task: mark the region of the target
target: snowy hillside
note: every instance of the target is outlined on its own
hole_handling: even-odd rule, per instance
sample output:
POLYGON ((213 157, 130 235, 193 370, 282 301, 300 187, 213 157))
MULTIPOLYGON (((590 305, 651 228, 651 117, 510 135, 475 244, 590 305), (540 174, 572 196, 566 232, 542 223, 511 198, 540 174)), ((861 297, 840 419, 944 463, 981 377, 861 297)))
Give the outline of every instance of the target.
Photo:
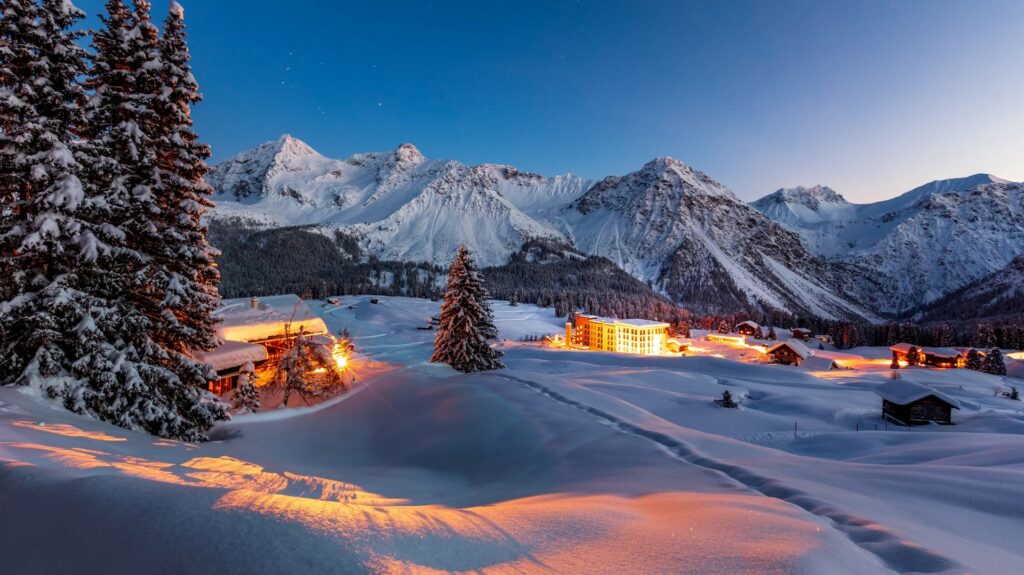
POLYGON ((932 320, 986 318, 1024 316, 1024 255, 1017 257, 1005 267, 981 278, 935 301, 918 312, 919 317, 932 320))
MULTIPOLYGON (((753 362, 738 355, 655 358, 595 352, 559 351, 506 342, 506 370, 466 375, 429 362, 433 332, 416 330, 439 312, 436 301, 382 297, 376 306, 366 297, 343 297, 340 305, 310 302, 334 332, 347 327, 361 352, 353 363, 360 385, 354 393, 315 407, 243 416, 214 428, 214 441, 202 445, 156 439, 72 414, 22 389, 0 388, 0 538, 5 542, 3 564, 8 573, 176 573, 197 571, 216 573, 561 573, 712 574, 765 573, 819 575, 1018 573, 1024 571, 1024 421, 1020 403, 994 394, 1022 381, 965 370, 902 369, 902 379, 932 386, 961 403, 953 426, 889 427, 880 417, 879 385, 892 381, 885 348, 862 348, 835 355, 856 369, 826 372, 753 362), (727 389, 741 402, 739 409, 722 409, 711 402, 727 389)), ((495 302, 495 317, 503 338, 562 331, 550 308, 495 302)))
POLYGON ((1004 267, 1017 255, 1024 253, 1024 184, 1010 183, 985 173, 970 177, 932 182, 892 199, 872 204, 856 205, 847 203, 836 193, 828 202, 816 197, 806 189, 781 190, 750 204, 762 213, 798 233, 812 251, 826 257, 874 270, 885 287, 881 293, 864 292, 861 301, 883 312, 905 311, 934 300, 970 282, 1004 267))
POLYGON ((767 307, 831 318, 876 318, 872 311, 854 302, 846 291, 863 280, 847 266, 829 264, 806 251, 796 236, 759 214, 707 175, 671 158, 657 158, 632 174, 610 177, 596 183, 571 175, 545 177, 498 165, 469 166, 453 161, 428 160, 410 143, 388 153, 358 154, 346 160, 330 160, 288 135, 217 165, 207 179, 217 191, 214 218, 238 218, 262 227, 316 226, 326 233, 340 231, 356 239, 364 253, 381 259, 446 264, 459 243, 469 245, 483 266, 503 264, 530 239, 546 238, 567 242, 586 254, 607 257, 634 276, 694 310, 717 311, 767 307))

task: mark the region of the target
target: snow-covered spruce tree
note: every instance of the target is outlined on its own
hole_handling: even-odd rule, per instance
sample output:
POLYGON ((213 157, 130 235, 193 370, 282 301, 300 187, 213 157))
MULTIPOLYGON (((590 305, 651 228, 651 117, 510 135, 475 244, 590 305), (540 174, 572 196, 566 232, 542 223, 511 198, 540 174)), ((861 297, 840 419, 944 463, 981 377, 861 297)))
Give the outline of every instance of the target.
POLYGON ((161 186, 156 199, 160 209, 157 226, 160 243, 151 246, 146 272, 148 280, 144 285, 153 292, 150 296, 157 306, 153 319, 156 324, 155 336, 162 345, 174 350, 209 350, 216 346, 214 313, 220 302, 217 286, 219 275, 214 260, 217 253, 207 240, 207 231, 202 219, 204 212, 213 205, 210 199, 212 191, 203 179, 209 169, 205 161, 210 157, 209 147, 200 142, 192 127, 190 107, 202 99, 191 70, 189 52, 185 41, 183 8, 173 1, 160 42, 161 92, 155 103, 158 122, 152 135, 156 148, 156 160, 161 186))
POLYGON ((82 34, 69 29, 84 15, 68 1, 44 0, 40 6, 23 1, 7 3, 2 14, 3 91, 3 188, 8 202, 3 202, 3 230, 0 234, 0 283, 0 384, 32 384, 56 397, 85 377, 85 358, 108 350, 103 338, 93 334, 94 317, 107 308, 101 294, 88 279, 97 273, 97 257, 104 246, 96 237, 97 202, 80 180, 84 158, 76 137, 83 129, 86 92, 79 79, 86 69, 85 51, 77 44, 82 34))
POLYGON ((278 379, 284 389, 283 406, 287 406, 291 393, 295 392, 305 399, 309 397, 324 397, 345 388, 341 370, 328 349, 312 337, 300 333, 292 347, 282 358, 279 366, 278 379))
POLYGON ((450 267, 444 301, 441 308, 439 329, 435 339, 435 347, 431 361, 446 363, 455 369, 465 373, 498 369, 504 367, 500 360, 502 353, 489 345, 489 340, 497 338, 497 331, 488 299, 489 295, 483 285, 482 277, 477 269, 469 251, 465 246, 460 246, 450 267))
POLYGON ((965 365, 966 368, 977 371, 981 371, 982 367, 982 363, 981 354, 977 350, 972 348, 968 352, 965 365))
POLYGON ((994 375, 1006 375, 1006 367, 1000 348, 992 348, 986 356, 985 367, 985 371, 994 375))
POLYGON ((187 440, 201 440, 216 420, 227 418, 227 407, 203 388, 213 375, 208 367, 188 357, 188 342, 162 330, 170 320, 162 303, 166 297, 154 288, 171 220, 178 221, 180 213, 166 208, 155 134, 160 134, 158 104, 171 90, 164 85, 158 35, 149 18, 149 2, 137 0, 133 11, 121 0, 108 0, 102 28, 93 34, 94 57, 87 84, 94 92, 88 111, 88 179, 107 211, 103 232, 111 250, 100 254, 101 272, 88 279, 103 292, 110 304, 91 317, 88 333, 97 341, 112 342, 107 354, 92 353, 78 361, 89 377, 64 394, 65 405, 73 411, 90 414, 123 427, 142 429, 157 435, 187 440))
POLYGON ((233 406, 238 413, 254 413, 258 412, 260 405, 259 392, 255 385, 256 379, 255 368, 252 362, 248 362, 242 369, 239 375, 238 385, 233 398, 233 406))

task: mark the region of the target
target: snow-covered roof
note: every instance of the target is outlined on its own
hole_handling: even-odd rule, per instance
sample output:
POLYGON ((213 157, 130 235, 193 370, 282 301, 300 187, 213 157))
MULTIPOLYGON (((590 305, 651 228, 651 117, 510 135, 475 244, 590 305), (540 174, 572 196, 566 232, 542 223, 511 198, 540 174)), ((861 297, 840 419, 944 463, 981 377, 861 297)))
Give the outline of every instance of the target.
POLYGON ((805 359, 811 356, 811 351, 803 342, 791 339, 776 344, 767 349, 766 353, 770 354, 784 346, 788 347, 801 358, 805 359))
POLYGON ((622 319, 616 321, 621 324, 633 327, 669 327, 668 323, 651 320, 641 319, 622 319))
POLYGON ((616 324, 616 323, 633 327, 669 327, 668 323, 658 321, 642 319, 620 319, 591 315, 581 314, 581 316, 586 318, 593 322, 609 324, 616 324))
POLYGON ((908 343, 899 343, 889 347, 891 351, 902 353, 908 353, 912 347, 916 347, 923 355, 930 355, 938 357, 951 358, 956 358, 964 354, 960 351, 952 348, 934 347, 918 346, 908 343))
POLYGON ((899 405, 909 404, 929 396, 934 396, 949 404, 955 408, 960 409, 959 401, 928 386, 903 379, 889 381, 875 388, 875 393, 884 399, 899 405))
POLYGON ((198 360, 211 365, 215 371, 222 371, 234 368, 239 368, 250 362, 256 363, 268 359, 267 349, 261 345, 238 341, 224 341, 213 351, 198 352, 194 354, 198 360))
POLYGON ((820 356, 811 356, 806 358, 800 363, 800 367, 815 371, 828 371, 838 366, 834 359, 820 356))
POLYGON ((254 303, 250 298, 243 298, 223 300, 222 306, 213 314, 222 320, 216 327, 218 338, 224 341, 260 341, 281 336, 286 332, 293 334, 301 332, 308 334, 320 334, 329 332, 325 322, 304 302, 295 294, 257 298, 254 303))
POLYGON ((810 334, 811 330, 807 328, 804 328, 796 327, 791 329, 792 333, 800 332, 810 334))
POLYGON ((743 326, 747 326, 755 330, 760 328, 761 326, 755 322, 750 320, 748 320, 740 323, 735 326, 737 329, 743 326))

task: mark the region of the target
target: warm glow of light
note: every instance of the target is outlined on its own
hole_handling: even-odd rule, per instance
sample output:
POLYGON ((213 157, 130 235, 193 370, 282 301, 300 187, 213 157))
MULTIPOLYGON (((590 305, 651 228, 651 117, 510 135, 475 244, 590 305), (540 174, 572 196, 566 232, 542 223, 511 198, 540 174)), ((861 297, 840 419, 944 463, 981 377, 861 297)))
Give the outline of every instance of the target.
POLYGON ((45 432, 72 438, 85 438, 98 441, 111 442, 117 442, 126 441, 126 438, 113 436, 102 432, 93 432, 85 431, 71 425, 63 424, 49 424, 35 423, 27 421, 14 421, 13 425, 45 432))
POLYGON ((336 344, 333 349, 332 354, 337 367, 343 371, 348 366, 349 362, 346 349, 341 344, 336 344))

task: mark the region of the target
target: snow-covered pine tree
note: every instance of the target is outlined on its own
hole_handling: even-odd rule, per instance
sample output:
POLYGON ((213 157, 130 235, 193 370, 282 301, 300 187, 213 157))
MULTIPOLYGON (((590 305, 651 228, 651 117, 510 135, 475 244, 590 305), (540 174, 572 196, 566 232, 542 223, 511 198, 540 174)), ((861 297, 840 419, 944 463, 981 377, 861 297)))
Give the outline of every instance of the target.
POLYGON ((994 375, 1006 375, 1006 367, 1000 348, 992 348, 986 356, 985 367, 985 371, 994 375))
POLYGON ((89 195, 80 177, 84 155, 76 140, 83 127, 86 92, 79 79, 86 69, 85 51, 77 43, 82 34, 69 29, 84 15, 68 1, 44 0, 40 6, 22 1, 7 3, 2 15, 3 82, 1 99, 4 118, 4 195, 14 200, 4 204, 0 278, 0 383, 31 384, 57 397, 85 377, 84 369, 91 354, 109 351, 104 339, 93 334, 94 316, 102 313, 105 303, 90 278, 97 275, 97 257, 104 246, 96 239, 96 198, 89 195), (11 182, 17 185, 11 197, 11 182))
POLYGON ((773 326, 769 326, 769 329, 767 335, 767 339, 771 341, 775 341, 777 338, 777 336, 773 326))
POLYGON ((466 246, 460 246, 449 270, 447 288, 441 310, 439 328, 435 340, 435 348, 431 361, 445 363, 464 373, 497 369, 504 367, 500 360, 502 352, 489 346, 488 340, 498 337, 488 299, 488 294, 482 283, 482 278, 466 246))
POLYGON ((257 413, 260 407, 260 401, 259 392, 255 385, 256 379, 255 368, 252 362, 248 362, 245 366, 243 366, 239 375, 238 385, 233 398, 233 405, 237 413, 257 413))
POLYGON ((982 363, 981 354, 977 350, 972 348, 969 351, 967 355, 965 367, 972 370, 979 371, 982 369, 982 363))
POLYGON ((163 84, 158 34, 149 17, 149 3, 137 0, 133 11, 121 0, 107 0, 101 28, 92 35, 95 52, 87 84, 94 92, 88 111, 88 183, 103 195, 99 204, 108 210, 102 230, 111 250, 99 258, 103 271, 89 280, 103 291, 110 304, 91 316, 88 333, 97 341, 111 342, 115 349, 81 358, 80 362, 88 374, 85 383, 65 393, 65 405, 77 412, 87 412, 124 427, 143 429, 155 435, 200 441, 215 421, 227 418, 227 407, 203 388, 212 375, 208 366, 192 360, 179 340, 168 339, 162 331, 164 294, 155 294, 151 284, 167 228, 163 218, 177 218, 177 213, 163 213, 161 202, 164 196, 157 158, 159 149, 152 135, 158 134, 158 100, 169 92, 163 84))
POLYGON ((323 397, 345 388, 342 372, 328 349, 311 336, 300 334, 296 339, 292 348, 283 356, 279 366, 279 380, 284 389, 283 405, 287 406, 291 393, 295 392, 304 398, 311 397, 323 397))
POLYGON ((214 261, 217 251, 209 244, 202 216, 213 205, 210 199, 212 191, 203 179, 208 170, 209 147, 200 142, 192 127, 190 107, 202 99, 191 70, 189 52, 185 41, 183 8, 172 1, 160 41, 161 91, 155 102, 158 122, 152 134, 156 148, 156 163, 161 185, 157 200, 161 213, 156 217, 160 243, 150 248, 147 275, 150 279, 145 285, 153 291, 151 298, 158 301, 157 313, 151 318, 156 325, 155 338, 169 350, 208 350, 216 346, 214 313, 220 302, 217 286, 219 275, 214 261))
POLYGON ((891 369, 895 370, 900 369, 900 366, 898 358, 896 354, 894 352, 890 366, 890 370, 891 369))

